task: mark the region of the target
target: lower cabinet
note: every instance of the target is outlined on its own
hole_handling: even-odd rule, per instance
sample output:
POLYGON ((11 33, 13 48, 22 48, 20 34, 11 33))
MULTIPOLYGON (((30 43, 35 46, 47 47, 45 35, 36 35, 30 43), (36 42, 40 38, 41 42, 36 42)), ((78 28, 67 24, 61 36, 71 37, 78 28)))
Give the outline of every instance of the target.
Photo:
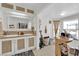
POLYGON ((35 48, 35 37, 29 37, 28 40, 28 49, 30 50, 35 48))
POLYGON ((23 52, 26 50, 26 43, 25 45, 26 42, 24 37, 19 37, 21 38, 16 38, 15 45, 15 54, 23 52))
POLYGON ((10 40, 6 41, 2 41, 2 54, 7 53, 12 51, 12 41, 10 40))
POLYGON ((29 47, 33 47, 34 45, 34 38, 29 38, 29 47))
POLYGON ((17 37, 15 38, 10 38, 0 39, 0 55, 4 55, 4 56, 17 54, 23 52, 30 50, 35 48, 35 37, 17 37))
POLYGON ((1 55, 13 55, 14 51, 14 47, 13 40, 9 39, 3 39, 1 42, 1 55))

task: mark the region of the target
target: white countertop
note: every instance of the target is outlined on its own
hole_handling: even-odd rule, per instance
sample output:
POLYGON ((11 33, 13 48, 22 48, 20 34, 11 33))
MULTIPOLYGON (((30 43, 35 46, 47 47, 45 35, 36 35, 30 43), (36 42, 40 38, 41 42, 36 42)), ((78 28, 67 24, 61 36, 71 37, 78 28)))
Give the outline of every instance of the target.
POLYGON ((70 48, 79 49, 79 40, 72 40, 72 42, 68 43, 68 45, 70 48))
POLYGON ((0 39, 7 38, 19 37, 26 36, 35 36, 31 34, 25 34, 23 35, 4 35, 0 36, 0 39))

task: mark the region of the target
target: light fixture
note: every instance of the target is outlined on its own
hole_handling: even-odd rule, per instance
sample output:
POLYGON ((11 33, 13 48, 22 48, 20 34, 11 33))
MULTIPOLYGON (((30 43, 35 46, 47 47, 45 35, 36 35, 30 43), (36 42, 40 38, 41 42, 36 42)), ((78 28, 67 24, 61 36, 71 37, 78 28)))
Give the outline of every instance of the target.
POLYGON ((63 11, 60 15, 63 16, 67 13, 63 11))
POLYGON ((13 15, 9 15, 12 17, 23 18, 29 18, 24 16, 13 15))
POLYGON ((11 12, 11 14, 19 16, 29 16, 27 14, 16 12, 11 12))

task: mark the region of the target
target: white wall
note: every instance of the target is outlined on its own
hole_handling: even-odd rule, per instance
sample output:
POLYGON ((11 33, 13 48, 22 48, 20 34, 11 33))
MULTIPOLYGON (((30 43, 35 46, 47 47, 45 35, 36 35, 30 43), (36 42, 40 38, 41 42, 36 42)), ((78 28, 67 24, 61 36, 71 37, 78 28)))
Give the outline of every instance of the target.
POLYGON ((46 36, 50 36, 50 38, 53 38, 53 32, 52 34, 53 30, 53 25, 51 24, 53 23, 49 24, 49 20, 53 21, 52 20, 52 15, 50 15, 50 11, 49 8, 45 8, 47 9, 44 9, 41 13, 37 15, 35 19, 36 19, 35 23, 36 21, 36 25, 35 25, 37 30, 36 34, 37 32, 36 40, 37 44, 36 42, 37 48, 38 49, 39 49, 39 45, 40 33, 41 32, 39 32, 41 28, 42 32, 43 37, 46 36), (41 27, 39 30, 39 20, 41 20, 41 27), (45 25, 47 28, 47 33, 45 33, 45 25))
MULTIPOLYGON (((53 25, 51 24, 49 24, 50 19, 52 22, 52 15, 50 13, 50 8, 49 7, 45 9, 36 17, 40 18, 37 20, 41 20, 41 27, 43 36, 50 36, 51 38, 52 30, 53 25), (45 26, 47 26, 47 33, 45 33, 45 26)), ((53 36, 52 37, 53 39, 53 36)))
MULTIPOLYGON (((37 20, 36 18, 37 22, 37 25, 36 23, 37 27, 36 30, 37 28, 37 46, 39 49, 39 40, 40 36, 39 31, 39 26, 38 28, 39 24, 39 20, 41 20, 41 27, 43 36, 50 36, 52 39, 54 37, 53 24, 51 24, 49 24, 49 20, 51 20, 52 22, 53 23, 53 19, 54 20, 56 20, 58 16, 59 15, 55 14, 56 10, 55 12, 52 7, 54 6, 50 6, 46 8, 41 12, 41 13, 37 15, 37 20), (44 33, 45 30, 45 26, 47 26, 47 33, 44 33), (57 16, 57 17, 56 18, 56 16, 57 16)), ((65 20, 73 20, 78 19, 79 21, 79 14, 75 14, 77 15, 71 15, 67 17, 62 18, 58 18, 62 21, 65 20)), ((61 28, 60 31, 61 29, 60 33, 62 30, 63 25, 61 23, 61 28)))

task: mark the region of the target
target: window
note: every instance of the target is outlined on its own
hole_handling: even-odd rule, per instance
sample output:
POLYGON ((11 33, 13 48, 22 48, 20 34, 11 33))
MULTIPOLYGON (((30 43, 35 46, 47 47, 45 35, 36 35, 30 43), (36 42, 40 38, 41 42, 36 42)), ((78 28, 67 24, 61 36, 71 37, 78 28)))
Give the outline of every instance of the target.
POLYGON ((64 21, 63 24, 63 29, 67 30, 68 34, 69 33, 76 38, 78 38, 78 19, 74 20, 64 21))

